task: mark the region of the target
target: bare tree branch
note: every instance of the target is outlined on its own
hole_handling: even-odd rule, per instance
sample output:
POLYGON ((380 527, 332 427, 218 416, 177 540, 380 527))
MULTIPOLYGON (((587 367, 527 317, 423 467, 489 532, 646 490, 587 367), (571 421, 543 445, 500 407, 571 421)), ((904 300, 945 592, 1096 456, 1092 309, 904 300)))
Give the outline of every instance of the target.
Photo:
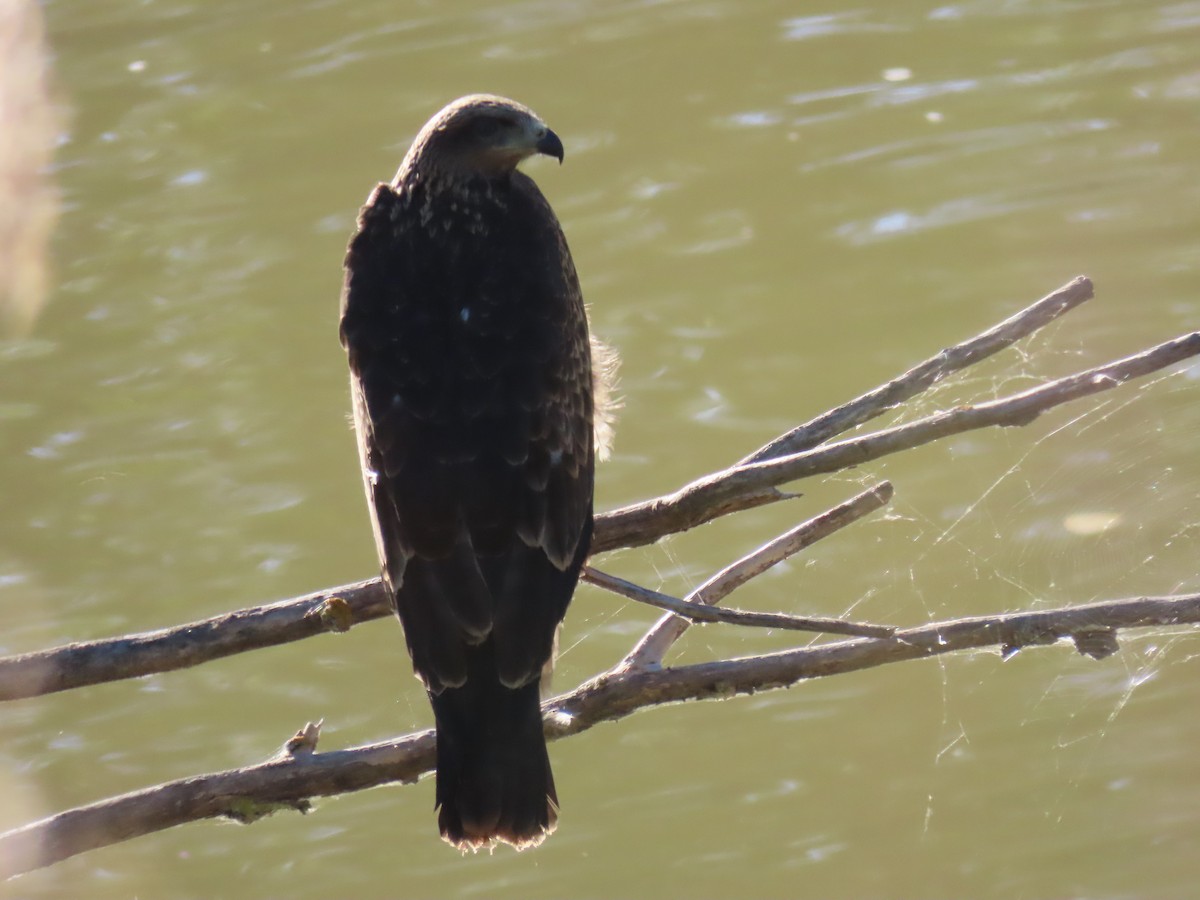
MULTIPOLYGON (((615 668, 542 705, 549 737, 565 737, 661 703, 713 698, 788 686, 796 681, 971 648, 996 646, 1005 657, 1025 647, 1071 637, 1080 652, 1099 659, 1117 651, 1117 629, 1200 622, 1200 595, 1122 600, 1063 609, 956 620, 893 632, 884 626, 711 608, 734 589, 818 539, 888 503, 892 487, 885 482, 774 539, 718 573, 681 601, 588 569, 588 580, 670 609, 615 668), (818 627, 829 632, 852 630, 875 635, 747 658, 662 669, 661 660, 691 620, 733 621, 782 628, 818 627)), ((1030 333, 1091 296, 1091 283, 1082 277, 980 336, 951 348, 875 390, 779 438, 737 466, 702 478, 669 495, 598 516, 593 553, 645 544, 733 512, 788 498, 777 486, 803 477, 840 470, 974 428, 1028 424, 1049 408, 1111 388, 1200 353, 1200 332, 1186 335, 1136 355, 1000 399, 943 412, 904 425, 821 446, 830 437, 862 423, 1030 333)), ((0 876, 20 873, 92 849, 187 822, 222 816, 248 823, 280 809, 308 810, 311 799, 419 777, 433 765, 434 735, 429 730, 394 741, 327 753, 314 752, 319 726, 308 725, 277 756, 257 766, 180 780, 78 808, 0 835, 0 876)), ((221 616, 177 628, 0 659, 0 699, 26 697, 93 683, 180 668, 250 649, 292 641, 390 614, 390 603, 377 579, 221 616)))
POLYGON ((355 625, 392 614, 391 602, 378 578, 261 606, 253 607, 172 628, 115 638, 71 644, 47 650, 0 658, 0 700, 21 699, 99 683, 181 669, 250 650, 291 642, 325 632, 345 632, 355 625))
MULTIPOLYGON (((548 738, 556 739, 578 734, 601 722, 618 720, 644 708, 688 700, 716 699, 790 686, 796 682, 969 649, 996 647, 1007 656, 1021 648, 1049 644, 1068 636, 1089 656, 1097 635, 1108 635, 1099 645, 1111 650, 1117 629, 1200 624, 1200 594, 1115 600, 1064 608, 944 621, 899 631, 887 639, 860 638, 751 657, 668 668, 634 670, 615 668, 542 705, 548 738)), ((309 810, 310 800, 395 782, 412 783, 434 766, 434 733, 429 730, 391 741, 324 753, 310 752, 311 739, 299 742, 303 752, 285 752, 259 765, 170 782, 70 810, 0 835, 0 877, 11 877, 94 849, 189 822, 222 816, 246 823, 283 809, 309 810)))
MULTIPOLYGON (((1118 386, 1200 353, 1200 332, 1185 335, 1143 352, 1005 398, 943 412, 910 423, 776 459, 732 468, 703 477, 672 493, 597 516, 593 555, 621 547, 644 546, 672 533, 684 531, 724 515, 794 496, 776 490, 779 484, 847 468, 958 433, 994 425, 1025 425, 1057 405, 1118 386)), ((81 643, 0 659, 0 700, 24 698, 92 684, 184 668, 252 649, 289 642, 327 631, 343 631, 361 622, 390 615, 390 606, 378 578, 158 631, 81 643)), ((1011 334, 1013 321, 1024 317, 1047 301, 1042 301, 1002 326, 1011 334)))
POLYGON ((240 769, 182 779, 73 809, 0 835, 0 879, 52 864, 76 854, 193 821, 223 816, 247 824, 281 809, 309 810, 311 797, 328 796, 394 782, 413 782, 433 765, 435 734, 430 730, 392 741, 348 750, 321 753, 281 754, 261 764, 240 769))
MULTIPOLYGON (((822 514, 799 525, 717 573, 688 595, 684 602, 700 605, 715 606, 726 596, 754 577, 819 540, 853 523, 886 505, 892 499, 893 491, 891 483, 883 482, 822 514)), ((661 664, 667 652, 689 627, 688 620, 677 615, 668 615, 659 620, 634 647, 622 662, 622 666, 635 669, 655 667, 661 664)))
POLYGON ((641 546, 647 520, 661 521, 665 510, 671 509, 672 531, 683 531, 706 520, 706 512, 749 490, 760 490, 804 478, 857 466, 893 453, 918 447, 944 437, 986 427, 1028 425, 1044 412, 1059 405, 1119 386, 1132 378, 1142 377, 1200 353, 1200 332, 1193 332, 1131 356, 1004 398, 939 413, 906 424, 788 456, 734 468, 698 479, 669 495, 609 513, 607 525, 622 546, 641 546))
POLYGON ((111 639, 77 643, 0 659, 0 700, 20 699, 105 682, 180 669, 254 649, 286 643, 328 631, 344 631, 355 624, 390 614, 391 604, 378 578, 262 606, 253 607, 172 628, 111 639))
POLYGON ((1094 296, 1092 282, 1085 276, 1078 277, 1015 315, 967 341, 946 349, 892 380, 845 404, 827 412, 775 439, 738 463, 739 466, 797 453, 814 447, 891 409, 945 379, 949 375, 984 359, 1028 336, 1094 296))
POLYGON ((897 629, 889 626, 855 622, 841 619, 797 616, 779 613, 764 613, 717 607, 681 599, 650 589, 586 566, 581 576, 590 583, 632 600, 669 611, 692 622, 729 624, 763 628, 868 637, 891 637, 897 629))

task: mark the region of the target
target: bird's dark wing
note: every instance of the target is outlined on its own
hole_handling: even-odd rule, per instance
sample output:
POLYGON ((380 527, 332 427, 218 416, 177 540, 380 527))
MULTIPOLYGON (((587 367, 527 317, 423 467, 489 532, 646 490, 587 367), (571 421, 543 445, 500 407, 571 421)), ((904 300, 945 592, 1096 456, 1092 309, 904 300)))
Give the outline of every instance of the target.
POLYGON ((347 256, 340 336, 348 352, 361 457, 383 570, 393 589, 415 667, 433 692, 464 683, 469 649, 492 637, 499 679, 512 687, 536 679, 550 655, 555 628, 564 614, 591 537, 593 463, 590 355, 585 314, 574 268, 555 217, 531 181, 517 173, 513 192, 495 218, 456 219, 449 210, 381 184, 364 208, 347 256))

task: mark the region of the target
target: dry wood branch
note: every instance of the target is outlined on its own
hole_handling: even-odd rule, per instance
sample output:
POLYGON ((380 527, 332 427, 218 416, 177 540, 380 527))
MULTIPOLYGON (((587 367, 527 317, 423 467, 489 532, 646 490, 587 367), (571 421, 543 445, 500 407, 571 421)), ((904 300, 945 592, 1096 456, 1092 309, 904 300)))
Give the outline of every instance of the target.
POLYGON ((1130 598, 1055 609, 950 620, 898 631, 889 639, 855 639, 739 659, 723 660, 671 668, 630 671, 611 671, 546 704, 548 713, 547 734, 555 739, 577 733, 598 723, 618 719, 646 707, 695 699, 717 699, 789 686, 799 681, 871 668, 890 663, 935 656, 963 650, 997 646, 1006 657, 1017 649, 1055 643, 1060 638, 1133 628, 1200 624, 1200 593, 1177 596, 1130 598))
POLYGON ((378 578, 263 606, 253 607, 172 628, 111 639, 79 643, 0 659, 0 701, 24 698, 94 684, 179 669, 253 649, 286 643, 328 631, 345 631, 353 625, 391 613, 390 602, 378 578))
MULTIPOLYGON (((686 530, 734 511, 747 509, 794 496, 778 491, 777 486, 798 479, 851 467, 956 433, 996 425, 1025 425, 1053 406, 1118 386, 1127 380, 1155 372, 1200 352, 1200 333, 1191 333, 1138 354, 1006 398, 944 412, 905 425, 827 445, 809 451, 711 474, 667 495, 597 516, 593 553, 649 544, 668 534, 686 530)), ((378 578, 158 631, 76 644, 0 659, 0 700, 23 698, 99 683, 184 668, 252 649, 289 642, 327 631, 343 631, 357 623, 390 614, 390 608, 378 578)))
POLYGON ((825 445, 809 451, 735 468, 701 478, 660 499, 630 506, 610 514, 609 525, 621 538, 621 546, 639 546, 638 534, 646 530, 646 519, 658 519, 666 508, 673 509, 674 530, 686 530, 682 523, 701 518, 705 511, 749 490, 761 490, 804 478, 854 467, 890 454, 917 447, 950 435, 987 427, 1025 425, 1058 405, 1120 386, 1128 380, 1153 373, 1200 353, 1200 332, 1192 332, 1135 355, 1069 376, 1015 395, 976 405, 964 406, 878 432, 825 445))
MULTIPOLYGON (((890 639, 861 638, 753 657, 650 670, 612 670, 543 705, 547 735, 554 740, 580 733, 599 723, 621 719, 641 709, 687 700, 714 699, 790 686, 796 682, 967 649, 996 647, 1008 655, 1016 648, 1048 644, 1062 637, 1091 636, 1123 629, 1200 623, 1200 594, 1107 601, 1074 607, 945 621, 896 632, 890 639)), ((256 766, 173 781, 68 811, 0 835, 0 877, 10 877, 97 848, 192 821, 224 816, 248 823, 279 809, 307 810, 310 798, 338 794, 395 782, 411 783, 433 766, 434 734, 425 731, 396 740, 327 753, 283 754, 256 766)))
MULTIPOLYGON (((801 524, 717 573, 684 598, 687 603, 712 606, 752 578, 803 549, 885 506, 892 499, 893 489, 890 483, 884 481, 820 515, 801 524)), ((667 652, 689 627, 688 620, 677 615, 668 615, 659 620, 626 656, 621 665, 633 669, 659 666, 667 652)))
MULTIPOLYGON (((748 658, 661 669, 661 658, 688 623, 674 614, 664 617, 617 667, 544 705, 547 735, 561 738, 662 703, 716 698, 791 685, 795 681, 971 648, 997 646, 1005 657, 1022 648, 1072 636, 1079 651, 1099 659, 1117 650, 1116 629, 1200 622, 1200 595, 1104 602, 1066 609, 966 619, 748 658)), ((308 727, 277 756, 258 766, 180 780, 69 811, 0 836, 0 876, 25 871, 92 849, 190 821, 221 816, 248 822, 280 809, 308 810, 310 799, 418 777, 433 764, 434 736, 428 731, 385 743, 329 753, 315 753, 316 727, 308 727)), ((715 473, 664 497, 599 516, 594 552, 645 544, 732 512, 788 498, 777 486, 798 478, 852 466, 952 434, 992 425, 1024 425, 1056 405, 1113 387, 1200 353, 1200 332, 1135 355, 1009 397, 945 412, 891 429, 715 473)), ((167 670, 327 631, 340 631, 391 611, 378 581, 372 580, 159 632, 69 647, 0 661, 0 698, 11 698, 167 670)), ((818 445, 1035 330, 1091 295, 1090 281, 1078 279, 1019 315, 772 443, 752 457, 818 445)), ((742 583, 811 542, 821 529, 809 522, 767 544, 709 580, 685 602, 666 597, 689 618, 729 618, 729 612, 709 608, 742 583)), ((879 508, 891 495, 885 483, 817 519, 835 517, 845 507, 879 508)), ((796 627, 797 617, 738 613, 778 627, 796 627)))
POLYGON ((729 624, 753 627, 866 637, 891 637, 896 631, 894 627, 831 618, 807 617, 776 613, 764 613, 726 608, 719 608, 681 599, 649 589, 590 567, 585 567, 582 576, 587 582, 627 598, 671 612, 692 622, 729 624))
POLYGON ((74 809, 0 835, 0 879, 56 862, 82 852, 193 821, 223 816, 247 824, 281 809, 308 810, 311 797, 328 796, 394 782, 412 782, 432 766, 435 742, 432 729, 384 743, 342 751, 279 755, 259 765, 174 781, 74 809))
POLYGON ((775 439, 738 463, 739 466, 802 452, 873 418, 922 393, 948 376, 986 358, 1028 336, 1094 296, 1092 282, 1085 276, 1078 276, 1052 293, 981 334, 941 352, 892 380, 845 404, 827 412, 775 439))

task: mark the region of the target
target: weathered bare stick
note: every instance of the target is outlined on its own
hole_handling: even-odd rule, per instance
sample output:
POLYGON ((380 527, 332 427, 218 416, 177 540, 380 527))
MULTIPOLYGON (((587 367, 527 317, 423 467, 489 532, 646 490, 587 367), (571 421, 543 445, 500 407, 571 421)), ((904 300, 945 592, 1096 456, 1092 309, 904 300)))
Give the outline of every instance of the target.
MULTIPOLYGON (((1010 654, 1016 648, 1051 643, 1062 637, 1075 637, 1078 645, 1119 629, 1200 623, 1200 594, 1107 601, 1073 607, 940 622, 898 632, 890 639, 861 638, 753 657, 650 670, 613 670, 543 704, 547 735, 554 740, 580 733, 601 722, 618 720, 644 708, 686 700, 722 698, 792 685, 796 682, 967 649, 995 646, 1010 654)), ((307 809, 309 799, 368 788, 391 782, 412 782, 434 765, 434 732, 425 731, 399 739, 341 751, 284 755, 255 766, 174 781, 67 811, 0 835, 0 878, 42 867, 86 851, 189 822, 222 816, 248 822, 280 809, 307 809)))
POLYGON ((683 531, 692 526, 686 523, 704 521, 704 512, 745 491, 777 486, 791 481, 852 467, 951 435, 986 427, 1026 425, 1058 405, 1120 386, 1131 378, 1142 377, 1200 353, 1200 332, 1193 332, 1131 356, 1001 399, 951 410, 878 432, 825 445, 801 453, 739 467, 703 477, 662 498, 628 506, 609 514, 606 526, 622 546, 641 546, 650 521, 660 525, 670 509, 671 531, 683 531))
POLYGON ((590 567, 585 567, 581 575, 582 579, 626 598, 672 612, 692 622, 729 624, 754 627, 867 637, 891 637, 897 630, 890 626, 856 622, 841 619, 797 616, 778 613, 764 613, 727 608, 720 608, 678 598, 644 587, 590 567))
MULTIPOLYGON (((689 529, 735 510, 746 509, 789 497, 775 488, 790 481, 850 467, 956 433, 996 425, 1024 425, 1054 406, 1112 388, 1200 353, 1200 333, 1192 333, 1132 356, 1006 398, 944 412, 908 424, 777 459, 717 472, 657 499, 635 504, 597 516, 593 553, 649 544, 668 534, 689 529)), ((339 631, 363 621, 388 615, 390 610, 378 578, 264 606, 256 607, 169 629, 118 638, 77 644, 0 659, 0 701, 32 696, 103 682, 183 668, 254 648, 285 643, 325 631, 339 631)))
POLYGON ((648 706, 694 699, 717 699, 789 686, 801 680, 828 676, 962 650, 997 646, 1006 657, 1019 649, 1052 643, 1067 636, 1088 647, 1096 635, 1127 628, 1200 624, 1200 594, 1104 601, 1071 607, 943 621, 896 632, 891 639, 853 639, 757 656, 660 669, 611 671, 546 704, 548 737, 558 738, 576 734, 604 721, 614 721, 648 706))
POLYGON ((359 790, 391 782, 412 782, 433 765, 435 735, 431 729, 389 742, 347 750, 322 753, 283 754, 255 766, 178 780, 80 807, 0 835, 0 879, 51 864, 86 851, 197 820, 224 817, 247 823, 282 809, 309 810, 309 798, 359 790))
POLYGON ((964 342, 948 348, 885 384, 780 436, 739 462, 739 466, 797 453, 815 447, 831 438, 875 417, 935 385, 949 375, 970 366, 1023 339, 1094 296, 1092 282, 1085 276, 1078 276, 1052 293, 990 329, 964 342))
POLYGON ((46 694, 87 685, 179 669, 253 649, 287 643, 327 631, 344 631, 353 625, 391 613, 390 602, 378 578, 267 605, 245 609, 177 627, 111 639, 79 643, 0 659, 0 701, 46 694))
MULTIPOLYGON (((794 554, 886 505, 892 499, 893 489, 889 482, 883 482, 794 528, 715 574, 686 597, 685 602, 700 605, 714 606, 747 581, 794 554)), ((666 653, 690 626, 689 620, 672 614, 663 617, 651 628, 627 655, 620 665, 631 669, 650 668, 660 666, 666 653)))

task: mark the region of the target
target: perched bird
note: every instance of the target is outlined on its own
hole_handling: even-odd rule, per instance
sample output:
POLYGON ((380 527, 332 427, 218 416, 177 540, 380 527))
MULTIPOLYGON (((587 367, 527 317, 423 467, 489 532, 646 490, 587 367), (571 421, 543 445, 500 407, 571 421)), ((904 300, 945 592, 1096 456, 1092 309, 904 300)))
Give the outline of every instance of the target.
POLYGON ((449 104, 420 130, 392 182, 378 185, 363 208, 346 256, 339 336, 349 358, 353 410, 362 470, 384 582, 392 594, 416 673, 427 689, 437 723, 437 816, 443 839, 465 851, 504 841, 520 849, 539 844, 556 826, 557 798, 543 733, 539 684, 588 551, 593 527, 593 480, 597 437, 605 434, 603 347, 591 341, 577 274, 558 219, 534 182, 515 167, 535 153, 563 159, 562 141, 529 108, 501 97, 474 94, 449 104))

